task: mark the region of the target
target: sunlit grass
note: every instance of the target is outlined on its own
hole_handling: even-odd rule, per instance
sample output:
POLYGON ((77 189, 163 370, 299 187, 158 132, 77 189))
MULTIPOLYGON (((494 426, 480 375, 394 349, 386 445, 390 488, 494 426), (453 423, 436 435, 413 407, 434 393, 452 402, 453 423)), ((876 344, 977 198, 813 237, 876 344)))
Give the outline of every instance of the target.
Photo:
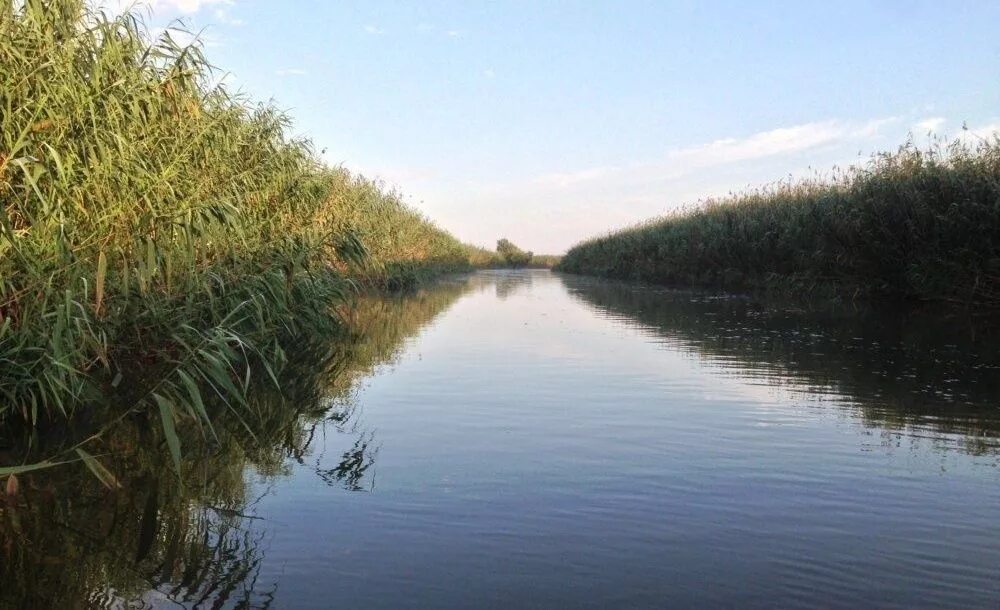
MULTIPOLYGON (((122 418, 141 409, 158 413, 176 466, 182 450, 176 428, 182 424, 199 425, 205 438, 214 435, 209 404, 220 404, 238 421, 256 416, 245 397, 252 375, 273 379, 286 359, 284 347, 298 336, 319 336, 338 327, 337 305, 349 302, 359 281, 383 285, 409 282, 427 272, 466 268, 475 252, 404 204, 397 194, 372 181, 319 163, 308 142, 288 137, 289 118, 272 106, 258 105, 215 84, 218 76, 197 45, 182 46, 175 30, 153 39, 135 15, 114 17, 92 10, 81 0, 0 2, 0 426, 34 428, 69 420, 88 422, 88 405, 115 401, 122 418)), ((52 460, 81 460, 90 465, 85 440, 52 460)), ((29 465, 3 465, 0 476, 24 470, 29 465)), ((93 423, 95 437, 111 422, 93 423)))

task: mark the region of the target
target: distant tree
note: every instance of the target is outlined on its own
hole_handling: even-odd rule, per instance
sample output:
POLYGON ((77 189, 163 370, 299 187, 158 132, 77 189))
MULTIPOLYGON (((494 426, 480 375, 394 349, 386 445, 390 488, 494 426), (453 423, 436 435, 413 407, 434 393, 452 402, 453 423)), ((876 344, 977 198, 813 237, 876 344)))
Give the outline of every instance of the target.
POLYGON ((524 266, 530 263, 534 254, 530 251, 523 251, 506 238, 501 238, 497 243, 496 251, 506 264, 516 268, 524 266))

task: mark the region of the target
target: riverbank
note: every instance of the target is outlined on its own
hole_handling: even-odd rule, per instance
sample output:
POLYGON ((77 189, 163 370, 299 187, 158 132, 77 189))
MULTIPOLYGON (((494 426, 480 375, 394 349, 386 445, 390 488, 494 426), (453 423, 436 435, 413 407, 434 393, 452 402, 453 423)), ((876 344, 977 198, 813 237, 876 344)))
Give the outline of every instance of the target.
POLYGON ((1000 137, 970 145, 957 141, 946 147, 922 151, 908 143, 895 152, 874 156, 866 165, 836 171, 828 178, 776 185, 724 198, 708 200, 673 214, 582 242, 569 250, 558 267, 560 271, 668 285, 707 286, 735 290, 771 288, 783 291, 831 293, 849 298, 860 296, 918 301, 940 301, 987 309, 1000 306, 1000 137))
POLYGON ((251 418, 246 393, 255 380, 276 380, 289 358, 286 349, 337 336, 360 288, 402 288, 442 273, 468 269, 492 257, 490 252, 464 244, 405 204, 400 195, 377 182, 322 164, 309 142, 289 136, 290 118, 272 106, 256 104, 221 85, 199 46, 179 45, 176 30, 154 35, 133 15, 114 17, 92 10, 81 0, 58 0, 46 3, 0 4, 0 107, 6 108, 0 128, 0 362, 0 423, 8 432, 91 422, 93 406, 113 404, 118 412, 78 443, 38 464, 2 465, 0 476, 67 460, 83 460, 99 478, 104 469, 89 456, 89 443, 117 420, 137 412, 157 413, 176 469, 180 469, 179 427, 194 426, 211 438, 217 417, 251 418))
POLYGON ((799 305, 537 271, 505 270, 462 274, 407 293, 359 301, 345 320, 349 336, 296 358, 282 373, 280 388, 263 382, 249 396, 247 428, 235 416, 217 419, 217 441, 205 442, 196 426, 181 427, 183 485, 179 486, 154 412, 130 418, 93 446, 120 486, 109 491, 80 464, 23 475, 17 495, 0 495, 0 608, 148 607, 157 605, 264 608, 365 607, 468 608, 471 600, 494 600, 497 607, 729 607, 791 599, 803 606, 859 607, 882 594, 903 606, 986 607, 994 599, 1000 523, 1000 424, 997 332, 950 318, 837 308, 810 310, 799 305))

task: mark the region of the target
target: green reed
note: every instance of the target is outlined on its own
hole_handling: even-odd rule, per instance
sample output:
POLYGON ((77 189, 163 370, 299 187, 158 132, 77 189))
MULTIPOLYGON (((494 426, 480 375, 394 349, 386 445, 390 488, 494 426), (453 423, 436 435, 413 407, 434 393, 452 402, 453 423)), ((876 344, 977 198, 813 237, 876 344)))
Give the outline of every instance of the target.
MULTIPOLYGON (((71 420, 91 427, 93 435, 41 465, 68 460, 82 460, 101 479, 103 467, 86 452, 87 443, 115 422, 94 418, 91 405, 113 403, 121 419, 141 409, 159 413, 170 454, 178 471, 181 451, 177 426, 194 425, 211 439, 214 410, 223 410, 240 422, 256 416, 245 397, 253 375, 273 379, 286 359, 284 345, 298 337, 335 331, 342 307, 350 302, 358 279, 385 284, 432 270, 458 269, 469 264, 471 250, 415 212, 379 184, 321 164, 306 141, 287 137, 288 117, 269 105, 256 105, 222 87, 199 46, 178 44, 176 30, 152 38, 136 15, 108 16, 81 0, 0 0, 0 426, 35 430, 71 420)), ((0 477, 40 465, 0 465, 0 477)))
POLYGON ((696 207, 578 244, 565 255, 559 267, 563 271, 668 284, 716 286, 738 288, 775 286, 800 290, 829 289, 849 296, 862 294, 919 300, 949 301, 976 306, 1000 307, 1000 137, 971 144, 960 141, 922 151, 909 142, 895 152, 876 155, 865 165, 835 172, 830 177, 777 185, 702 203, 696 207))

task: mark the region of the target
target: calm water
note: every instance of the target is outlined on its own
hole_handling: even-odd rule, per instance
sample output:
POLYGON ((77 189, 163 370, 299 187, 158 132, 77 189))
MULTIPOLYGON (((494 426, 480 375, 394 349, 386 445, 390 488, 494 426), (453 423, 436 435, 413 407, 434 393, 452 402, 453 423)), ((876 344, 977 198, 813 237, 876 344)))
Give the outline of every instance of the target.
POLYGON ((118 492, 76 491, 73 507, 59 492, 36 501, 24 531, 32 538, 0 581, 37 605, 61 595, 66 607, 487 608, 836 607, 1000 607, 1000 354, 992 337, 966 320, 883 315, 853 311, 827 312, 527 271, 486 272, 445 282, 412 297, 370 304, 362 339, 339 370, 260 452, 221 449, 190 468, 197 474, 181 493, 150 466, 118 492), (83 571, 74 585, 63 584, 66 569, 83 571), (62 565, 75 552, 84 568, 62 565))

